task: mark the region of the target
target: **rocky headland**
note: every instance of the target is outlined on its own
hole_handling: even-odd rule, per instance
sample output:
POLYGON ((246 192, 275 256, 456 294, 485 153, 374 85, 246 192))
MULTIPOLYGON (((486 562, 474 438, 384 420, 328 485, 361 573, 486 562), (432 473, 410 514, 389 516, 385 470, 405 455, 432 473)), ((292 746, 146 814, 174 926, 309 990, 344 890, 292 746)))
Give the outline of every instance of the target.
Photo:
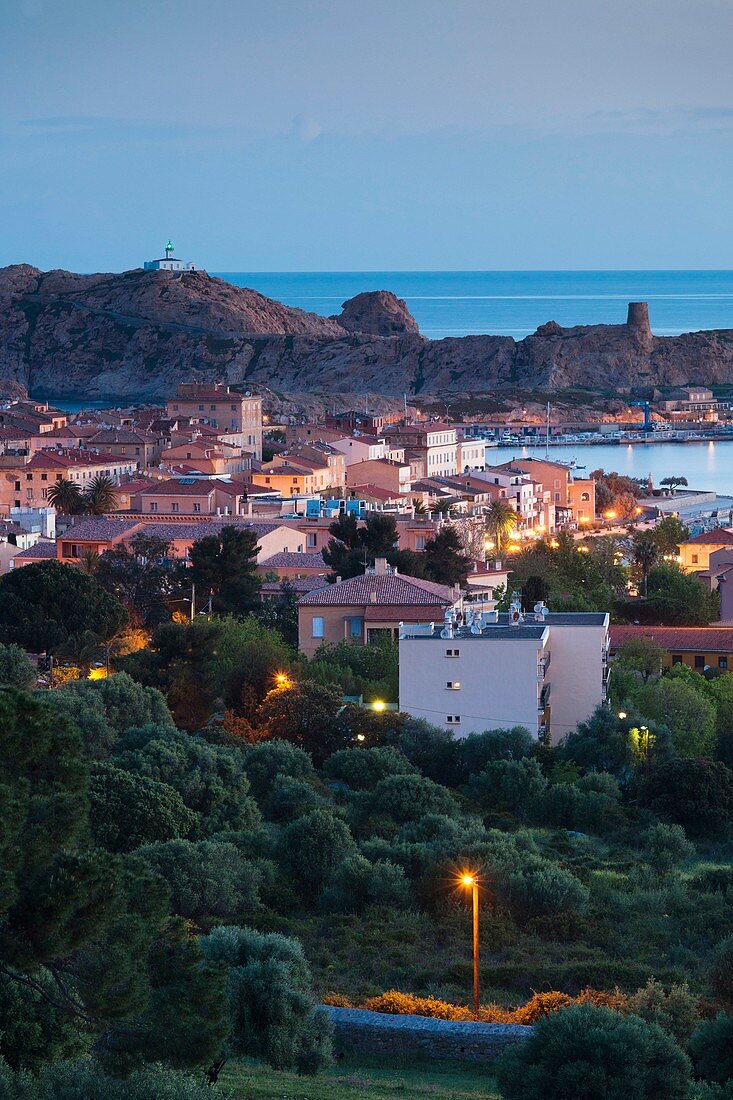
POLYGON ((156 400, 171 394, 179 381, 195 378, 269 390, 275 403, 296 395, 376 393, 388 398, 533 391, 551 394, 573 388, 620 395, 634 387, 733 384, 733 329, 654 337, 645 303, 631 303, 626 324, 562 327, 551 320, 522 340, 493 335, 427 340, 404 303, 389 291, 364 292, 346 302, 340 315, 328 318, 285 306, 252 290, 236 287, 203 272, 131 271, 120 274, 81 275, 64 271, 43 272, 27 264, 0 268, 0 388, 71 398, 156 400))

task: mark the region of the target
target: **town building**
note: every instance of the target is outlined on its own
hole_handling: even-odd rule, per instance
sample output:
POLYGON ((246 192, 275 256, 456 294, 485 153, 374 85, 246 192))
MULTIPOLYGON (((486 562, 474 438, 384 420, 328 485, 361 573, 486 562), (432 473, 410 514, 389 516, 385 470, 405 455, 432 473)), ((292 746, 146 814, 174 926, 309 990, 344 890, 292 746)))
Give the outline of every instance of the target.
POLYGON ((200 477, 185 477, 162 480, 143 487, 132 498, 132 507, 144 515, 174 516, 187 515, 242 514, 244 497, 241 485, 239 492, 225 481, 200 477))
POLYGON ((515 603, 512 613, 485 612, 457 621, 452 614, 432 628, 405 623, 399 635, 399 709, 460 736, 519 725, 526 727, 536 738, 555 745, 604 702, 606 692, 609 615, 604 613, 551 613, 544 609, 524 615, 515 603))
POLYGON ((192 261, 185 261, 175 258, 174 253, 174 246, 169 239, 164 249, 164 257, 149 261, 144 261, 144 271, 166 270, 173 271, 193 271, 198 269, 192 261))
POLYGON ((373 571, 314 591, 301 598, 298 607, 299 631, 299 650, 311 658, 321 644, 347 641, 361 645, 370 644, 385 636, 396 637, 404 620, 422 623, 442 622, 446 610, 460 607, 461 596, 459 591, 450 587, 395 573, 382 557, 375 562, 373 571))
POLYGON ((243 394, 231 391, 229 386, 224 384, 207 384, 191 382, 178 384, 175 396, 166 403, 166 414, 173 421, 185 416, 193 421, 208 424, 230 438, 230 433, 235 433, 240 437, 237 441, 258 460, 262 458, 262 397, 248 393, 243 394))
POLYGON ((384 438, 388 443, 397 445, 405 450, 405 459, 410 461, 413 480, 423 477, 439 476, 450 477, 457 473, 457 441, 455 427, 437 422, 424 424, 391 425, 384 430, 384 438))
POLYGON ((733 548, 733 529, 720 527, 706 532, 702 532, 680 544, 680 561, 682 568, 689 572, 702 572, 710 569, 710 558, 713 553, 724 548, 733 548))
POLYGON ((642 638, 649 639, 664 650, 663 667, 668 668, 678 665, 685 665, 699 672, 712 669, 733 671, 733 626, 677 627, 635 625, 613 625, 610 629, 610 653, 613 658, 617 657, 624 643, 642 638))
POLYGON ((39 450, 27 461, 20 460, 8 466, 0 463, 0 512, 7 513, 10 508, 41 508, 47 505, 49 488, 56 482, 67 479, 84 491, 95 477, 104 475, 115 481, 136 471, 136 462, 131 458, 114 457, 80 449, 70 450, 52 450, 39 450))
POLYGON ((219 440, 212 443, 195 439, 165 448, 160 455, 160 465, 173 472, 196 473, 207 475, 248 475, 252 467, 252 454, 244 451, 239 447, 219 440))
POLYGON ((346 470, 346 485, 351 490, 357 490, 359 486, 375 486, 381 489, 397 494, 409 492, 411 485, 410 466, 383 458, 377 458, 351 463, 346 470))
POLYGON ((134 460, 138 470, 156 466, 160 460, 162 451, 166 441, 163 436, 135 429, 125 428, 100 429, 87 437, 84 446, 103 454, 134 460))
POLYGON ((543 492, 548 492, 555 511, 555 525, 559 528, 574 524, 581 527, 592 523, 595 518, 595 483, 592 479, 576 477, 571 467, 565 464, 543 459, 522 457, 505 464, 502 468, 527 474, 533 482, 541 486, 543 492))

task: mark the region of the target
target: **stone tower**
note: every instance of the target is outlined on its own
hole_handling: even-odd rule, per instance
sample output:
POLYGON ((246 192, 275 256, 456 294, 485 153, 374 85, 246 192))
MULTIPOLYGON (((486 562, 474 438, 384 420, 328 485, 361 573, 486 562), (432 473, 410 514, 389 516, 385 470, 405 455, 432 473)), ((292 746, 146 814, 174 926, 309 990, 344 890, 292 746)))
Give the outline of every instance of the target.
POLYGON ((628 329, 636 336, 640 343, 651 347, 652 339, 652 335, 649 318, 649 310, 647 302, 629 302, 628 306, 627 323, 628 329))

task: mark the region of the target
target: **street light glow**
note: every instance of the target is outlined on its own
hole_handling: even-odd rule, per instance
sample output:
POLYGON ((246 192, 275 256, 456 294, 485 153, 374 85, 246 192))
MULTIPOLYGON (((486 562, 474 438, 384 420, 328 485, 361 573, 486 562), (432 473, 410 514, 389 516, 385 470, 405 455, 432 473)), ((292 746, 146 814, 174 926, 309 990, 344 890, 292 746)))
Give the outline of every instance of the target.
POLYGON ((386 706, 385 702, 381 700, 376 700, 371 704, 373 710, 377 712, 383 712, 386 706))
POLYGON ((282 688, 291 687, 293 683, 287 673, 283 672, 278 672, 275 676, 276 683, 278 687, 282 688))
POLYGON ((472 886, 475 882, 475 876, 468 874, 464 874, 461 878, 462 885, 468 886, 472 886))

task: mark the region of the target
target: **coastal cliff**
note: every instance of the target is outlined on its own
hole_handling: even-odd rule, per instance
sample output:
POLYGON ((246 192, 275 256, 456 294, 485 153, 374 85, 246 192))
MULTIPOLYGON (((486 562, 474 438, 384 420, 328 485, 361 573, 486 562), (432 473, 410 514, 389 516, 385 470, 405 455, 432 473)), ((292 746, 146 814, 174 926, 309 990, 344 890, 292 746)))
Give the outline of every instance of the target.
POLYGON ((550 393, 572 387, 619 393, 633 386, 733 383, 733 330, 690 333, 675 337, 653 337, 645 303, 630 303, 627 324, 562 327, 550 320, 520 342, 505 336, 471 336, 431 341, 423 337, 404 302, 388 291, 365 292, 345 303, 341 314, 329 318, 287 307, 252 290, 236 287, 203 272, 131 271, 120 274, 81 275, 63 271, 42 272, 27 264, 0 269, 0 384, 22 387, 33 393, 72 397, 156 399, 172 393, 178 382, 196 377, 207 381, 219 380, 292 394, 377 392, 386 396, 487 393, 512 389, 537 390, 550 393))

